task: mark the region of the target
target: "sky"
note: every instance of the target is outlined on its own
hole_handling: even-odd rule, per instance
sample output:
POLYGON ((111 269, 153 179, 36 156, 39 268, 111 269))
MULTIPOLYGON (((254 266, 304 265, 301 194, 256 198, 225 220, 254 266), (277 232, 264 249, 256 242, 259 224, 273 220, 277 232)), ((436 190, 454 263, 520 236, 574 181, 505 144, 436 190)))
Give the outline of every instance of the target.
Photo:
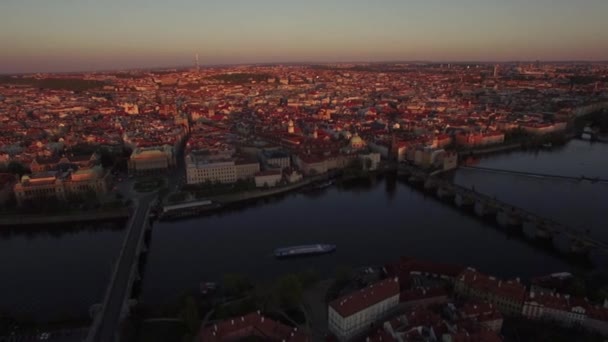
POLYGON ((608 60, 608 0, 212 0, 0 0, 0 73, 84 71, 194 65, 194 55, 198 52, 201 65, 251 63, 298 62, 383 61, 459 61, 608 60))

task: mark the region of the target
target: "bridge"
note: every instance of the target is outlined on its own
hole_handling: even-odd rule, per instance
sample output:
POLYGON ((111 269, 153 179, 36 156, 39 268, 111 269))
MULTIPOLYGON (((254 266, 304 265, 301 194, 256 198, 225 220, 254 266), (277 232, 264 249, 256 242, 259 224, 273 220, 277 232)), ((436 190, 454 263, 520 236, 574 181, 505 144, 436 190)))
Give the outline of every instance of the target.
POLYGON ((149 194, 136 200, 133 212, 127 224, 127 232, 120 253, 114 267, 110 282, 104 296, 103 302, 97 311, 93 313, 93 322, 87 335, 86 342, 113 342, 118 340, 118 334, 122 320, 128 315, 129 311, 131 293, 135 282, 140 279, 139 270, 139 259, 147 250, 145 239, 146 233, 151 227, 149 216, 152 204, 156 198, 156 194, 149 194))
POLYGON ((597 238, 592 237, 586 232, 576 229, 555 221, 475 191, 429 174, 417 168, 406 165, 400 165, 398 174, 408 176, 409 183, 422 185, 423 189, 434 192, 438 199, 452 202, 459 208, 463 210, 472 210, 477 217, 493 219, 499 226, 512 231, 522 231, 525 237, 531 240, 543 240, 550 241, 555 249, 562 254, 586 256, 590 261, 595 262, 608 260, 608 243, 597 238))
POLYGON ((587 181, 593 183, 599 183, 608 184, 608 179, 596 177, 588 177, 583 175, 578 177, 550 174, 518 171, 491 168, 472 166, 461 166, 460 169, 469 170, 473 170, 493 173, 506 174, 538 178, 543 178, 556 179, 578 181, 587 181))

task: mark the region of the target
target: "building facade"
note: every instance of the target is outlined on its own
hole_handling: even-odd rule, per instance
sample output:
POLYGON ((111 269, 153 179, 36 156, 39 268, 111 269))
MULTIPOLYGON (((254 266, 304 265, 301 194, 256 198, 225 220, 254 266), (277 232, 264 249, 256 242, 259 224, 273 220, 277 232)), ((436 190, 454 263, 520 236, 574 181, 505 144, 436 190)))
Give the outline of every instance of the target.
POLYGON ((186 178, 187 184, 199 184, 207 182, 232 183, 242 179, 250 179, 254 178, 255 174, 260 171, 260 166, 258 162, 239 160, 234 158, 222 156, 217 157, 204 155, 188 154, 185 159, 186 169, 186 178))
POLYGON ((144 175, 145 174, 154 174, 167 172, 169 169, 175 165, 175 161, 172 147, 167 145, 166 146, 151 148, 136 148, 132 153, 129 159, 128 165, 130 174, 144 175))
POLYGON ((278 170, 268 170, 266 171, 258 172, 255 176, 255 183, 257 188, 264 187, 273 187, 278 186, 282 179, 282 172, 278 170))
POLYGON ((352 294, 336 299, 329 304, 328 311, 328 323, 329 331, 333 333, 340 341, 348 341, 360 335, 365 332, 370 328, 371 324, 383 319, 399 306, 399 282, 397 278, 389 278, 369 286, 352 294))
POLYGON ((526 292, 526 288, 518 280, 503 281, 494 277, 488 276, 478 272, 471 268, 467 268, 456 278, 454 290, 460 296, 488 302, 492 304, 503 314, 516 316, 521 315, 526 292))
POLYGON ((107 179, 110 175, 99 166, 70 172, 63 172, 50 171, 28 175, 24 175, 18 183, 14 185, 13 191, 18 204, 21 205, 28 201, 53 200, 66 200, 71 196, 75 196, 93 193, 98 196, 107 193, 107 179))

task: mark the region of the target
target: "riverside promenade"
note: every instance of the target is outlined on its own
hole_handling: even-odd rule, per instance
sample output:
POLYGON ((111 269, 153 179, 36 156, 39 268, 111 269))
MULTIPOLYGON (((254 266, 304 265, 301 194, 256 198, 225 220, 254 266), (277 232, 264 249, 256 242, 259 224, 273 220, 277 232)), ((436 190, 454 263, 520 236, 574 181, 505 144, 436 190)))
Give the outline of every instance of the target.
POLYGON ((299 182, 275 188, 260 190, 255 190, 236 193, 213 196, 208 197, 208 199, 224 205, 244 201, 267 197, 290 192, 314 183, 320 181, 326 180, 330 177, 326 174, 306 178, 299 182))

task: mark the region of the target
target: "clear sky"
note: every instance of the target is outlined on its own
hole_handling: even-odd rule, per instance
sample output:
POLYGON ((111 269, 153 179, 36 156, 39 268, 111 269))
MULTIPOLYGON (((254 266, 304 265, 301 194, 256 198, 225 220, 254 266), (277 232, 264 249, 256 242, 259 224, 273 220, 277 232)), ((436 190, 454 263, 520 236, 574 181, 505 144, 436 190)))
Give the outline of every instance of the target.
POLYGON ((308 62, 412 60, 450 61, 537 60, 608 60, 608 0, 42 0, 0 0, 0 73, 50 71, 69 71, 161 66, 193 65, 194 53, 199 52, 201 64, 270 62, 308 62))

